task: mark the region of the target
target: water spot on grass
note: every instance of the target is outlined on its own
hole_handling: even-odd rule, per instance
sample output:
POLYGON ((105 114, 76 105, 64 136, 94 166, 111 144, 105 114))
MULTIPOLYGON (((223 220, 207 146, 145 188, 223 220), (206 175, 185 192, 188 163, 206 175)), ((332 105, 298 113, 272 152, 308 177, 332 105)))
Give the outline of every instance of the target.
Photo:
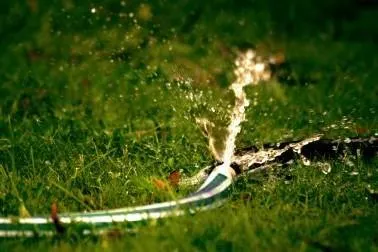
POLYGON ((326 174, 326 175, 330 173, 332 169, 331 165, 327 162, 318 162, 314 164, 315 166, 316 167, 320 169, 322 173, 326 174))
POLYGON ((360 173, 357 171, 353 171, 348 174, 352 176, 356 176, 360 173))
POLYGON ((351 160, 347 159, 345 162, 346 165, 350 167, 354 167, 355 165, 351 160))
POLYGON ((303 165, 308 166, 311 164, 310 160, 306 159, 307 158, 302 157, 302 161, 303 165))

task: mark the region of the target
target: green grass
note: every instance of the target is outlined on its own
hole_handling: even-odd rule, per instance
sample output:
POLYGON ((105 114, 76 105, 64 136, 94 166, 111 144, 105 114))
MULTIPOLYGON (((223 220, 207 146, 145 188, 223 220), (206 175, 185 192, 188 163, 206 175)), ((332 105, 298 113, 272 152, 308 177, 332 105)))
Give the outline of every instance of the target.
MULTIPOLYGON (((144 5, 134 2, 106 1, 102 3, 83 1, 78 5, 71 1, 37 1, 37 9, 23 1, 1 3, 0 26, 0 155, 0 216, 18 216, 23 206, 31 214, 49 214, 51 204, 56 201, 61 212, 103 209, 152 203, 185 195, 189 188, 168 192, 157 189, 152 182, 153 178, 165 179, 175 169, 189 176, 213 161, 205 139, 195 122, 196 117, 209 117, 220 129, 228 124, 229 106, 233 104, 233 96, 226 86, 233 81, 233 61, 238 48, 253 44, 262 56, 283 51, 292 70, 280 75, 292 78, 292 86, 282 78, 276 78, 257 87, 248 87, 247 92, 252 104, 237 142, 239 148, 268 142, 302 138, 321 133, 328 137, 365 136, 378 134, 378 78, 376 9, 355 6, 357 1, 345 1, 329 4, 325 1, 266 1, 218 1, 211 3, 200 1, 182 1, 174 4, 167 1, 153 1, 144 5)), ((377 158, 368 164, 347 156, 342 160, 332 162, 332 173, 325 175, 315 167, 296 164, 286 171, 277 170, 265 176, 239 179, 235 185, 232 198, 225 206, 208 212, 146 224, 135 233, 122 237, 78 238, 74 236, 57 239, 0 241, 0 250, 70 251, 74 248, 80 251, 130 249, 145 251, 159 247, 171 251, 213 250, 322 251, 331 250, 378 251, 378 207, 376 199, 368 193, 367 186, 378 190, 377 158), (354 166, 348 166, 347 160, 353 160, 354 166), (351 171, 358 171, 358 175, 352 176, 351 171)), ((214 134, 221 134, 221 130, 213 128, 214 134)))

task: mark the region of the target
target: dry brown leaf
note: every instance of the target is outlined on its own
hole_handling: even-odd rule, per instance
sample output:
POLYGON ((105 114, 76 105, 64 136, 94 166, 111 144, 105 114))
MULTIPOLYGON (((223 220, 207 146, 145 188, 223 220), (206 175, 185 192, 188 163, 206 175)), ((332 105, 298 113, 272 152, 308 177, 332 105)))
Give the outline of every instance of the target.
POLYGON ((168 180, 171 186, 174 187, 178 187, 180 181, 181 175, 180 171, 176 170, 172 172, 171 172, 169 176, 168 175, 168 180))
POLYGON ((152 178, 152 182, 156 189, 163 190, 167 190, 169 189, 169 185, 166 181, 156 178, 152 178))

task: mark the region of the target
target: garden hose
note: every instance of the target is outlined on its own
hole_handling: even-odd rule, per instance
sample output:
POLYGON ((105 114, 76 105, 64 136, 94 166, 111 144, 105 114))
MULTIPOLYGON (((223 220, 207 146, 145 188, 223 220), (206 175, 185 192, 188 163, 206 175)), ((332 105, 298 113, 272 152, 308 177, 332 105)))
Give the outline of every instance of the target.
MULTIPOLYGON (((219 163, 205 168, 192 178, 184 179, 181 183, 182 185, 203 182, 197 191, 182 199, 143 206, 122 208, 110 210, 88 212, 66 213, 61 214, 53 213, 49 216, 20 218, 16 217, 0 217, 0 237, 36 237, 61 235, 71 231, 84 235, 97 235, 117 230, 121 232, 133 228, 137 224, 168 217, 177 216, 206 210, 221 206, 230 197, 232 181, 241 174, 260 172, 273 167, 284 167, 299 159, 306 165, 322 163, 327 159, 331 160, 351 155, 358 158, 372 158, 377 155, 378 147, 378 141, 377 137, 363 138, 350 138, 334 140, 322 139, 319 135, 300 141, 296 141, 274 144, 264 144, 262 148, 250 147, 237 151, 234 156, 231 167, 224 167, 219 163)), ((329 170, 322 170, 328 173, 329 170)))

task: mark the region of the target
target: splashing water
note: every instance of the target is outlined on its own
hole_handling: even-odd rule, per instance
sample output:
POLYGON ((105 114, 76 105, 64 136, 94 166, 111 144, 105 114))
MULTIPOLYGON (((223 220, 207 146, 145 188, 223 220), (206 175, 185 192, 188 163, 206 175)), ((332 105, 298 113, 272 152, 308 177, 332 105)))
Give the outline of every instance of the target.
MULTIPOLYGON (((243 53, 241 53, 235 61, 236 69, 233 71, 236 76, 236 80, 232 83, 230 87, 235 96, 235 103, 231 114, 230 123, 227 128, 227 133, 223 151, 221 155, 213 152, 214 156, 221 156, 220 161, 224 163, 217 167, 219 173, 221 173, 227 176, 233 176, 235 175, 233 171, 230 167, 234 156, 236 138, 241 129, 241 124, 245 119, 245 110, 250 104, 243 87, 250 85, 257 85, 262 80, 268 80, 271 75, 269 70, 266 66, 266 63, 262 61, 259 57, 257 57, 254 51, 250 49, 243 53)), ((212 142, 211 135, 208 143, 212 142)), ((211 181, 211 175, 207 181, 211 181)), ((203 186, 208 185, 205 182, 203 186)))
POLYGON ((241 124, 245 119, 245 113, 246 107, 248 107, 250 103, 246 96, 244 89, 245 86, 250 85, 256 85, 262 80, 266 80, 270 78, 270 72, 266 69, 266 64, 257 58, 253 50, 248 50, 244 53, 239 55, 235 62, 236 68, 234 71, 236 78, 235 82, 231 84, 231 89, 234 93, 235 97, 235 102, 234 107, 232 111, 231 117, 231 121, 227 129, 227 135, 222 159, 224 166, 229 167, 232 161, 233 153, 234 155, 236 137, 241 129, 241 124))

